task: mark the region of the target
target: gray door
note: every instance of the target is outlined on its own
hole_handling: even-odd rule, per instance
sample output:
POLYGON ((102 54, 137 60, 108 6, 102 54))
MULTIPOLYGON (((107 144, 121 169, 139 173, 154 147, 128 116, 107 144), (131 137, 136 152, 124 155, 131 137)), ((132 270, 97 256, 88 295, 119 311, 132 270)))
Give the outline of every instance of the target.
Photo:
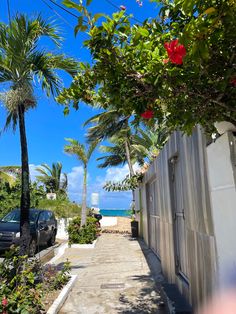
POLYGON ((148 221, 148 230, 149 244, 150 248, 154 251, 154 253, 160 256, 160 220, 158 204, 158 195, 157 180, 155 177, 155 179, 147 183, 146 188, 147 201, 148 221))
POLYGON ((183 187, 182 180, 183 180, 181 172, 181 165, 178 156, 174 156, 169 160, 170 178, 170 182, 171 202, 173 217, 173 230, 175 250, 175 258, 176 274, 180 275, 187 280, 188 269, 187 246, 186 225, 185 220, 183 200, 183 187))

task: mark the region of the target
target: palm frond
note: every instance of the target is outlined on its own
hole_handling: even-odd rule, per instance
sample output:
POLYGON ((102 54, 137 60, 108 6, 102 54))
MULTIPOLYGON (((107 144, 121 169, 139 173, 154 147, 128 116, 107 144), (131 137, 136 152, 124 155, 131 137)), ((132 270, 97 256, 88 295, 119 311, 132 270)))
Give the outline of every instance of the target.
POLYGON ((88 161, 87 156, 86 154, 84 145, 79 143, 79 142, 75 140, 70 138, 66 138, 65 140, 69 142, 69 144, 64 146, 64 151, 69 154, 74 155, 86 166, 88 161))

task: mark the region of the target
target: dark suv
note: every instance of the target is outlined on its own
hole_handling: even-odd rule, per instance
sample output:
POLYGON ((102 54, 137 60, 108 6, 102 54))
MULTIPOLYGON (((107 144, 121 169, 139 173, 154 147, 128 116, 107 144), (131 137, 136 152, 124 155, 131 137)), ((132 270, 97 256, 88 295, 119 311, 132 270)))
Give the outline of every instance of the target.
MULTIPOLYGON (((57 222, 53 212, 49 210, 34 209, 30 209, 29 217, 30 223, 30 229, 31 239, 30 244, 29 255, 32 256, 36 253, 37 246, 46 245, 50 246, 55 244, 56 235, 57 231, 57 222)), ((20 209, 15 209, 10 212, 4 217, 0 221, 0 250, 5 250, 9 248, 13 244, 19 245, 20 235, 20 209)))

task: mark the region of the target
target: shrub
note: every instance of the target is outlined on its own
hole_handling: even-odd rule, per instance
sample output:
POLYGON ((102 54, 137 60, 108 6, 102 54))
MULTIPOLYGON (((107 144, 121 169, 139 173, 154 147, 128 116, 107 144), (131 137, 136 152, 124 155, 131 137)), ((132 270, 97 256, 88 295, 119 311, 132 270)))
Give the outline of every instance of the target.
POLYGON ((13 248, 6 252, 6 256, 3 263, 0 264, 0 313, 7 313, 36 314, 45 313, 42 301, 43 296, 50 291, 60 289, 69 279, 69 268, 68 261, 60 271, 54 267, 53 271, 47 266, 42 266, 39 260, 36 259, 30 260, 25 256, 18 256, 18 248, 13 247, 13 248))
POLYGON ((54 212, 57 218, 67 218, 76 216, 80 215, 81 211, 81 206, 78 205, 69 201, 70 200, 63 200, 57 199, 55 200, 41 199, 36 207, 41 208, 51 210, 54 212))
POLYGON ((97 237, 99 234, 100 228, 99 230, 99 225, 98 220, 92 217, 87 217, 87 222, 85 226, 81 227, 81 217, 77 217, 70 221, 68 228, 69 240, 69 244, 89 244, 93 242, 97 237))

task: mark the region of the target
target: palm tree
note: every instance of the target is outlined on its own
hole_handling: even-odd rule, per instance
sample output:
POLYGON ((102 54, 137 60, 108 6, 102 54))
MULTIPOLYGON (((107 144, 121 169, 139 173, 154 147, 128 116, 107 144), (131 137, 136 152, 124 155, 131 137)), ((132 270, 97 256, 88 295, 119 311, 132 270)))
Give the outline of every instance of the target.
POLYGON ((55 27, 45 21, 39 16, 33 19, 29 19, 23 14, 18 15, 7 25, 3 23, 0 24, 0 48, 1 52, 0 59, 0 83, 8 83, 10 87, 8 92, 4 93, 2 97, 8 112, 5 129, 12 125, 15 131, 18 121, 19 123, 20 139, 21 147, 22 179, 21 202, 21 212, 20 223, 21 237, 20 254, 26 254, 30 243, 29 216, 30 200, 29 177, 29 170, 27 140, 25 126, 25 113, 30 109, 36 107, 36 101, 34 94, 33 83, 38 81, 38 84, 48 96, 52 95, 54 96, 58 95, 61 85, 61 81, 55 70, 60 69, 65 71, 71 75, 75 75, 77 66, 76 62, 72 59, 60 54, 54 54, 50 51, 43 50, 39 50, 39 39, 43 37, 51 39, 55 44, 59 45, 60 39, 55 27))
POLYGON ((143 158, 147 158, 149 162, 152 162, 155 157, 157 157, 160 151, 163 147, 164 145, 167 141, 170 134, 170 132, 164 120, 162 123, 156 123, 150 128, 142 128, 138 127, 137 129, 137 133, 133 135, 132 139, 133 141, 133 148, 142 155, 143 155, 143 158))
POLYGON ((35 177, 44 184, 48 193, 51 192, 58 194, 58 195, 63 194, 65 195, 68 183, 67 177, 66 173, 62 173, 62 164, 59 162, 52 164, 52 168, 50 168, 50 166, 46 164, 42 164, 41 167, 37 167, 36 169, 41 175, 35 177))
MULTIPOLYGON (((125 145, 126 139, 121 130, 117 135, 112 136, 108 141, 109 141, 109 145, 100 145, 99 149, 103 153, 107 153, 107 155, 97 158, 97 161, 101 161, 103 162, 98 165, 99 168, 103 168, 116 166, 123 165, 127 162, 127 151, 125 145)), ((132 140, 132 136, 130 139, 129 153, 130 159, 130 163, 132 168, 133 170, 133 165, 136 161, 140 164, 144 164, 144 150, 143 146, 137 144, 133 145, 132 140)))
POLYGON ((65 140, 69 142, 69 144, 64 147, 64 151, 69 154, 74 155, 76 156, 78 160, 82 163, 84 169, 83 184, 82 201, 81 222, 81 226, 85 225, 86 223, 87 193, 87 178, 88 164, 92 154, 94 151, 98 143, 98 141, 95 142, 95 141, 90 144, 87 149, 84 145, 79 143, 78 141, 73 139, 68 138, 65 140))
POLYGON ((108 109, 108 110, 93 117, 86 121, 84 125, 95 124, 88 129, 87 137, 89 142, 96 140, 102 141, 113 136, 121 138, 123 136, 123 144, 125 151, 126 160, 128 164, 131 175, 134 175, 134 172, 130 154, 131 146, 130 148, 131 142, 131 129, 129 123, 130 116, 125 115, 121 112, 112 109, 108 109))

